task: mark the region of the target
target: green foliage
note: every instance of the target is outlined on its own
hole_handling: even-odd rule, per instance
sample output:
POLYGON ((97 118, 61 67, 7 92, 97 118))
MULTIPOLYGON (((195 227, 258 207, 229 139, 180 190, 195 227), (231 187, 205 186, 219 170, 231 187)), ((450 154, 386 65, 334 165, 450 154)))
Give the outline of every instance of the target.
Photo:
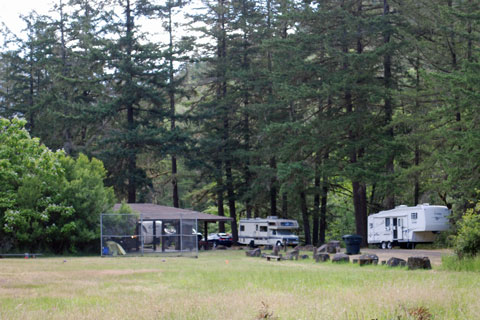
POLYGON ((53 152, 39 142, 37 138, 32 138, 24 128, 25 121, 15 118, 11 121, 0 117, 0 220, 2 227, 0 231, 0 240, 4 250, 50 250, 57 252, 88 250, 98 239, 99 232, 98 225, 99 214, 113 205, 114 200, 113 191, 103 186, 103 180, 106 174, 101 161, 94 159, 90 160, 83 154, 76 160, 66 156, 63 151, 53 152))
POLYGON ((442 264, 441 268, 444 270, 455 271, 461 271, 480 272, 480 256, 473 257, 469 257, 461 258, 454 256, 442 256, 442 264))
POLYGON ((468 209, 466 213, 458 223, 458 232, 454 240, 454 245, 455 251, 460 258, 467 257, 476 257, 480 252, 480 202, 479 200, 474 208, 468 209))

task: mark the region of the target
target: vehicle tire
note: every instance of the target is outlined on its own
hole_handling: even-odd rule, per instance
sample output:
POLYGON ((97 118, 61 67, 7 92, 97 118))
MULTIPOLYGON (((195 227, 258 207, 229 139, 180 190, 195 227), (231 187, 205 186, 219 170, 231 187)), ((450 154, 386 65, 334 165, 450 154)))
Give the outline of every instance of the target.
POLYGON ((387 250, 387 243, 386 242, 382 242, 381 245, 381 249, 385 250, 386 248, 387 250))
POLYGON ((213 244, 213 248, 216 248, 218 246, 218 242, 216 241, 214 241, 213 244))
POLYGON ((389 249, 392 249, 393 247, 392 242, 387 242, 386 246, 388 250, 389 249))
POLYGON ((277 241, 276 246, 280 247, 284 246, 283 245, 281 241, 277 241))

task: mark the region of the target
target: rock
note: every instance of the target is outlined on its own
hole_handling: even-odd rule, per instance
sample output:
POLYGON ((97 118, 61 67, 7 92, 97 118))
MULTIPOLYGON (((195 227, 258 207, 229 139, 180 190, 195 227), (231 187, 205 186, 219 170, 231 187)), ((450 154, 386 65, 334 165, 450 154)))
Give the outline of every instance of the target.
MULTIPOLYGON (((388 266, 393 267, 402 266, 402 267, 406 265, 406 261, 402 259, 394 257, 391 257, 386 263, 388 266)), ((383 265, 383 262, 382 263, 383 265)))
POLYGON ((382 265, 385 265, 387 261, 383 260, 381 262, 382 265))
POLYGON ((319 253, 314 257, 316 262, 318 263, 319 262, 325 262, 329 260, 330 260, 330 258, 329 254, 325 253, 319 253))
POLYGON ((407 265, 409 270, 422 269, 432 269, 430 261, 428 257, 420 257, 416 256, 418 257, 409 257, 407 261, 407 265))
POLYGON ((322 252, 326 252, 327 250, 327 244, 323 244, 323 245, 317 248, 316 251, 314 251, 315 254, 322 253, 322 252))
POLYGON ((347 262, 347 264, 350 260, 349 256, 343 253, 337 253, 333 256, 332 261, 333 262, 337 262, 341 263, 342 262, 347 262))
POLYGON ((355 264, 357 264, 359 260, 357 259, 352 259, 352 263, 355 264))
POLYGON ((245 251, 246 255, 246 256, 253 257, 259 257, 261 256, 261 252, 260 248, 256 248, 256 249, 245 251))
POLYGON ((374 254, 364 254, 366 255, 361 255, 358 259, 359 265, 376 264, 374 265, 378 264, 378 256, 374 254))
POLYGON ((288 260, 294 260, 292 259, 298 260, 299 258, 299 250, 295 249, 294 250, 288 251, 286 254, 286 255, 285 259, 288 260))
POLYGON ((306 255, 301 255, 301 259, 309 259, 309 256, 305 254, 306 255))

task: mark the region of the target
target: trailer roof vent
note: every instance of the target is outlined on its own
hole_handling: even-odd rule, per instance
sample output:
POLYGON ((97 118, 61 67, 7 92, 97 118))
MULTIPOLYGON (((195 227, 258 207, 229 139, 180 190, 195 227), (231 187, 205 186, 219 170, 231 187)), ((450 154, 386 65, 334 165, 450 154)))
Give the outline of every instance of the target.
POLYGON ((396 208, 405 208, 408 206, 406 205, 398 205, 400 206, 396 206, 396 208))
POLYGON ((429 203, 423 203, 424 206, 429 206, 429 203))
POLYGON ((267 216, 267 219, 278 219, 278 216, 267 216))

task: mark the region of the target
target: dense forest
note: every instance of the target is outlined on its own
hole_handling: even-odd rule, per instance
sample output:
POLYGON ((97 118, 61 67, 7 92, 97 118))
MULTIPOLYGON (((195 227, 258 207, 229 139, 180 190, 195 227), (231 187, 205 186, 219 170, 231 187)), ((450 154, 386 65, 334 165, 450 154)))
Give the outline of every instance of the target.
MULTIPOLYGON (((79 157, 83 154, 102 160, 106 170, 105 183, 113 188, 118 199, 128 202, 148 202, 195 209, 235 218, 231 226, 220 225, 220 231, 229 230, 237 237, 236 222, 239 218, 271 215, 298 219, 301 223, 303 242, 317 245, 344 232, 354 232, 365 237, 367 215, 402 204, 411 205, 422 203, 442 204, 453 209, 455 221, 477 200, 480 187, 480 2, 471 0, 327 0, 323 1, 273 0, 220 0, 195 3, 179 0, 58 0, 48 16, 31 13, 22 17, 26 27, 22 34, 13 34, 4 28, 5 41, 0 59, 0 116, 7 119, 24 118, 28 132, 51 150, 63 149, 68 156, 79 157), (156 27, 149 32, 141 25, 147 23, 156 27)), ((0 203, 0 219, 4 219, 4 205, 0 203)))

